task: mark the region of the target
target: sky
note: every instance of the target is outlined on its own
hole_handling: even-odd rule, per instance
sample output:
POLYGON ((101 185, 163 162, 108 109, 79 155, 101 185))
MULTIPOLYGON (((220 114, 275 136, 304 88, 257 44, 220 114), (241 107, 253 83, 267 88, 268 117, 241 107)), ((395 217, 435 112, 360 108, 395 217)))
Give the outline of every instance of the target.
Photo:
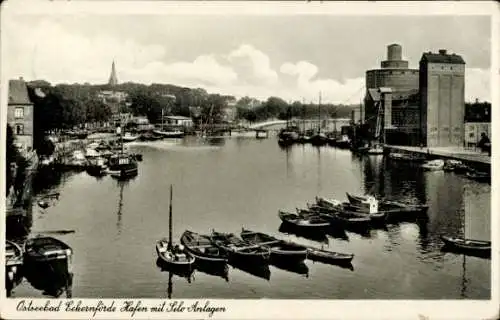
POLYGON ((395 42, 403 45, 403 57, 409 61, 412 68, 416 68, 423 52, 436 51, 443 48, 462 56, 466 62, 466 101, 481 100, 491 101, 490 86, 490 43, 491 33, 489 16, 391 16, 273 15, 154 15, 52 14, 48 15, 10 15, 4 22, 6 72, 9 78, 43 79, 53 83, 85 83, 102 84, 108 81, 112 61, 115 60, 119 82, 166 83, 183 86, 204 88, 209 92, 265 99, 270 96, 279 96, 288 101, 296 100, 317 102, 320 91, 323 102, 344 103, 359 103, 364 95, 365 70, 380 68, 380 62, 386 59, 386 46, 395 42))

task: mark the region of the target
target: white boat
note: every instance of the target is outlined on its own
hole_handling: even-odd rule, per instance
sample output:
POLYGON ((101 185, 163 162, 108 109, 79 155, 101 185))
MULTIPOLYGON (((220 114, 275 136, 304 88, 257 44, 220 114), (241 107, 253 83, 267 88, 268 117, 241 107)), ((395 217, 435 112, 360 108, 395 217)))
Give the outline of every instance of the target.
POLYGON ((373 147, 369 149, 368 148, 367 154, 372 155, 382 155, 384 152, 384 150, 382 146, 380 145, 378 145, 373 147))
POLYGON ((434 171, 443 170, 444 164, 445 166, 445 161, 441 159, 439 159, 435 160, 427 161, 426 163, 422 164, 422 168, 423 168, 430 171, 434 171))
POLYGON ((167 131, 157 130, 153 130, 154 133, 162 136, 166 138, 180 138, 184 136, 184 132, 180 131, 181 130, 167 131))
POLYGON ((135 135, 135 136, 133 135, 128 132, 123 135, 122 140, 125 142, 131 142, 137 140, 139 136, 135 135))

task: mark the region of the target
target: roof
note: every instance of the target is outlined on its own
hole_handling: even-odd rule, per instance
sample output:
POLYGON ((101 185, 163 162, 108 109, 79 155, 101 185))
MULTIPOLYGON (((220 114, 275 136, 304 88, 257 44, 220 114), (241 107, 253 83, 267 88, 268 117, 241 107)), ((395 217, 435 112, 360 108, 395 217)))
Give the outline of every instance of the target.
POLYGON ((438 53, 431 53, 433 52, 423 53, 421 60, 419 61, 421 62, 440 63, 457 64, 465 64, 465 62, 461 56, 460 55, 452 54, 448 54, 447 55, 446 50, 440 50, 440 52, 438 53))
POLYGON ((165 118, 175 120, 192 120, 191 118, 182 116, 165 116, 165 118))
POLYGON ((9 97, 8 104, 32 104, 29 97, 26 83, 21 79, 17 80, 9 80, 9 97))

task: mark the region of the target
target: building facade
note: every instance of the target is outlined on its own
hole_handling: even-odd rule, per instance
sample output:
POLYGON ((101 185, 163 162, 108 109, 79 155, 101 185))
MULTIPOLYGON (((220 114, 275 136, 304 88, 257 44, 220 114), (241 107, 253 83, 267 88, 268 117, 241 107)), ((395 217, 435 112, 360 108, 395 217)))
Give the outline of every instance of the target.
POLYGON ((34 111, 33 104, 29 98, 27 84, 22 78, 15 80, 9 80, 8 98, 7 123, 11 126, 18 146, 26 151, 31 151, 33 148, 33 127, 34 111))
POLYGON ((419 130, 419 104, 418 100, 419 80, 419 69, 410 69, 408 61, 402 59, 402 47, 398 44, 392 44, 387 47, 387 60, 381 62, 381 69, 368 70, 366 73, 366 92, 364 101, 363 118, 367 126, 370 135, 376 138, 384 138, 385 142, 393 144, 414 145, 418 144, 419 130), (378 122, 377 121, 379 117, 383 118, 378 122), (378 137, 378 132, 383 135, 378 137), (378 126, 382 127, 377 129, 378 126))
POLYGON ((463 147, 465 131, 464 126, 465 102, 465 94, 464 90, 465 84, 465 62, 460 55, 452 54, 448 54, 446 50, 439 50, 439 53, 428 52, 423 54, 420 63, 420 77, 419 86, 421 105, 420 121, 421 143, 428 147, 448 147, 452 146, 463 147))
POLYGON ((193 126, 193 122, 192 118, 181 116, 165 116, 164 119, 166 124, 174 126, 191 127, 193 126))

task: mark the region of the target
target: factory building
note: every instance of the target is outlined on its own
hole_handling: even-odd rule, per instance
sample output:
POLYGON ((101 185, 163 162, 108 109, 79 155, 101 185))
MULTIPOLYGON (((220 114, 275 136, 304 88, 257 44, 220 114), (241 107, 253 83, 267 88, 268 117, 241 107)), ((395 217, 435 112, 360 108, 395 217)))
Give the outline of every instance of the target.
POLYGON ((419 138, 420 114, 418 98, 419 84, 419 69, 409 69, 409 62, 402 59, 402 47, 398 44, 392 44, 387 47, 387 60, 381 62, 381 68, 366 71, 366 93, 364 103, 364 119, 368 126, 369 133, 377 139, 383 139, 387 144, 406 145, 417 145, 419 138), (378 117, 382 117, 380 124, 380 130, 377 131, 377 121, 378 117))
POLYGON ((420 74, 421 126, 422 143, 429 147, 447 147, 451 146, 464 147, 464 125, 465 103, 464 98, 465 76, 465 62, 460 55, 452 54, 448 54, 446 50, 439 50, 439 53, 428 52, 423 54, 420 63, 420 74))
POLYGON ((464 146, 464 82, 465 62, 459 55, 449 54, 444 50, 439 50, 439 53, 424 53, 420 61, 419 69, 409 69, 408 61, 402 60, 402 47, 397 44, 392 44, 387 47, 387 60, 381 62, 381 69, 370 70, 366 71, 366 91, 364 103, 364 120, 368 127, 369 133, 374 139, 393 145, 400 145, 437 147, 464 146))

